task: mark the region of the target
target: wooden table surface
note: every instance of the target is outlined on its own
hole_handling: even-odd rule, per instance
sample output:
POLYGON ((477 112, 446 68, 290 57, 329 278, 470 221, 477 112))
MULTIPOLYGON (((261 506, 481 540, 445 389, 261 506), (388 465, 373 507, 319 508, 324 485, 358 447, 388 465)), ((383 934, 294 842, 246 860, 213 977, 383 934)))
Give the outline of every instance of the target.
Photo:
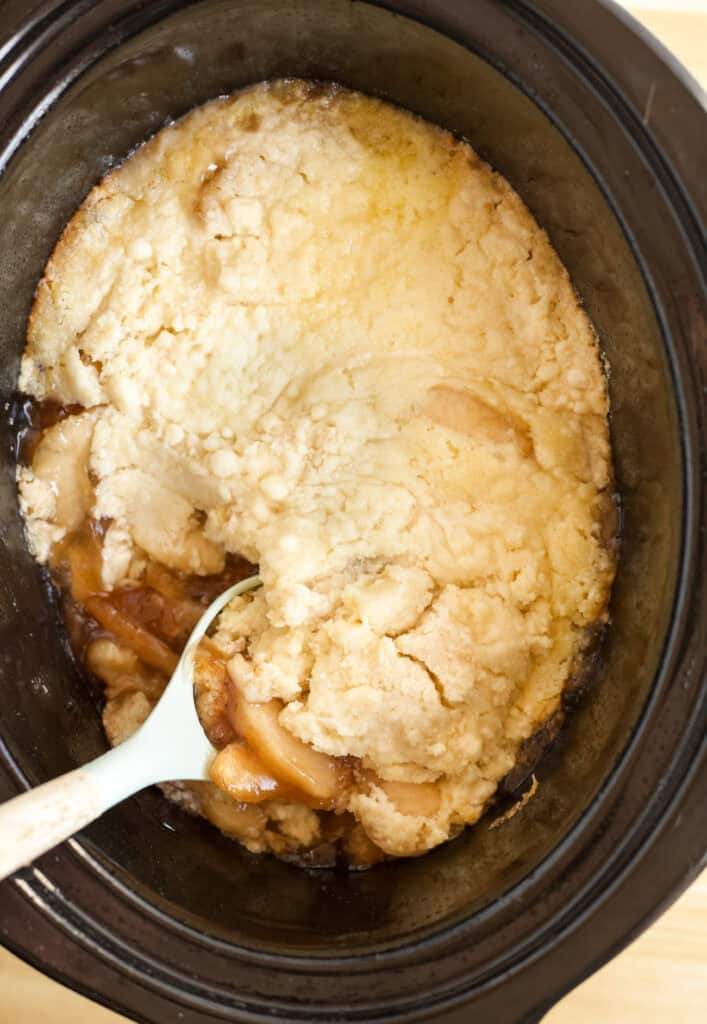
MULTIPOLYGON (((707 1021, 707 871, 654 925, 621 954, 563 999, 545 1018, 545 1024, 700 1024, 707 1021)), ((95 1004, 52 981, 0 948, 0 1024, 127 1024, 126 1019, 95 1004)), ((707 86, 707 0, 644 0, 642 5, 625 3, 689 68, 703 85, 707 86)), ((567 0, 581 4, 586 0, 567 0)))

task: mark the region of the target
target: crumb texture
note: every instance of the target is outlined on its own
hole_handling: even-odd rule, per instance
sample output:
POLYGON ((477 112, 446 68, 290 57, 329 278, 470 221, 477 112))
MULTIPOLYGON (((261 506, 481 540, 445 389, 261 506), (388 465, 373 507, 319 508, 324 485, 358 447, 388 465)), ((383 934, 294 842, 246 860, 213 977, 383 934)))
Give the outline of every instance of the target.
MULTIPOLYGON (((40 561, 88 515, 106 525, 101 579, 106 590, 140 574, 146 559, 190 575, 219 573, 229 552, 259 564, 264 587, 227 608, 215 639, 233 681, 248 702, 281 701, 280 726, 324 754, 355 758, 360 769, 346 805, 380 849, 393 856, 421 853, 479 816, 525 740, 556 708, 587 628, 604 617, 614 564, 601 539, 610 478, 606 388, 593 329, 550 242, 507 182, 452 136, 392 106, 339 88, 280 81, 209 103, 158 134, 92 191, 64 233, 39 287, 21 373, 21 388, 38 398, 85 408, 47 431, 18 482, 31 540, 40 561)), ((270 804, 279 843, 312 844, 318 815, 284 802, 270 804)), ((207 814, 254 849, 263 849, 264 810, 256 806, 228 828, 228 798, 210 793, 207 814)), ((111 741, 120 741, 147 713, 146 701, 122 694, 109 720, 111 741)))

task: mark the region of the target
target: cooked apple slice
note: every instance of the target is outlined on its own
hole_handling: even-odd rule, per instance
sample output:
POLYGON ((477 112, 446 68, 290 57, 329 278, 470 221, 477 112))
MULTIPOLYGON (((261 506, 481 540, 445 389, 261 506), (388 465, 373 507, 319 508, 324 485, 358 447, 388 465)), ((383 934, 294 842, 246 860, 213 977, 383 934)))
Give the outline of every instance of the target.
POLYGON ((198 646, 194 661, 194 683, 195 701, 198 717, 211 743, 217 750, 221 750, 237 738, 231 722, 228 708, 231 686, 225 663, 208 645, 210 641, 206 637, 198 646))
POLYGON ((102 575, 102 548, 99 525, 88 518, 81 527, 69 535, 52 549, 50 560, 51 567, 56 571, 69 568, 71 594, 76 601, 83 602, 92 595, 103 590, 102 575))
POLYGON ((523 457, 529 457, 533 450, 528 429, 525 424, 506 415, 472 393, 443 385, 435 385, 430 389, 425 411, 431 419, 447 429, 496 444, 515 443, 523 457))
POLYGON ((281 784, 268 773, 262 762, 252 751, 240 743, 231 743, 217 754, 211 766, 209 774, 213 783, 233 798, 244 803, 259 803, 267 799, 284 799, 286 795, 281 784))
POLYGON ((88 459, 97 415, 95 410, 79 415, 70 415, 44 430, 37 444, 32 457, 32 471, 36 479, 43 482, 53 495, 55 508, 52 518, 55 523, 69 533, 79 528, 91 505, 92 489, 87 470, 88 459))
POLYGON ((125 692, 140 691, 153 703, 158 700, 165 688, 164 678, 144 665, 133 651, 106 637, 99 637, 89 642, 84 653, 84 662, 88 670, 101 679, 105 686, 106 696, 109 701, 125 692))
POLYGON ((259 839, 266 828, 267 818, 265 810, 255 805, 246 805, 232 799, 217 787, 209 783, 191 783, 190 787, 197 791, 204 815, 223 832, 238 839, 259 839))
POLYGON ((411 783, 399 781, 391 781, 377 780, 376 784, 383 790, 401 814, 410 816, 433 817, 439 810, 441 798, 439 787, 434 783, 411 783))
POLYGON ((232 703, 232 721, 237 733, 243 737, 272 774, 282 783, 295 788, 310 798, 309 803, 323 809, 335 807, 349 786, 349 772, 346 766, 336 759, 315 750, 298 739, 280 725, 279 716, 283 706, 281 701, 277 700, 261 703, 252 703, 245 700, 239 693, 235 693, 232 703))
POLYGON ((178 662, 178 655, 159 639, 141 627, 131 622, 114 607, 109 597, 98 594, 85 598, 84 605, 87 612, 103 627, 137 655, 142 661, 169 677, 174 671, 178 662))
POLYGON ((349 863, 352 868, 364 869, 384 860, 386 855, 370 838, 360 824, 356 823, 344 839, 343 846, 349 859, 349 863))

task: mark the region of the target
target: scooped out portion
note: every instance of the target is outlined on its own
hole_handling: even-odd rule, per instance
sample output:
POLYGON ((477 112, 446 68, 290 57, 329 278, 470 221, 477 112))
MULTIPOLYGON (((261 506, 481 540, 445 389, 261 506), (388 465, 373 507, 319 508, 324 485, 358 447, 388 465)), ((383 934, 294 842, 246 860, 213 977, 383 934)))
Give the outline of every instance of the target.
POLYGON ((317 864, 342 856, 356 866, 425 852, 478 820, 529 739, 553 714, 596 626, 605 622, 614 566, 607 392, 594 331, 550 242, 509 184, 453 136, 393 106, 335 86, 281 80, 208 103, 157 134, 95 188, 70 222, 47 266, 30 321, 19 386, 35 400, 35 428, 17 477, 31 545, 63 590, 74 648, 106 687, 105 727, 110 743, 120 742, 150 714, 203 607, 229 584, 258 570, 264 586, 232 601, 200 648, 196 669, 197 707, 217 750, 210 783, 170 785, 170 794, 251 849, 317 864))

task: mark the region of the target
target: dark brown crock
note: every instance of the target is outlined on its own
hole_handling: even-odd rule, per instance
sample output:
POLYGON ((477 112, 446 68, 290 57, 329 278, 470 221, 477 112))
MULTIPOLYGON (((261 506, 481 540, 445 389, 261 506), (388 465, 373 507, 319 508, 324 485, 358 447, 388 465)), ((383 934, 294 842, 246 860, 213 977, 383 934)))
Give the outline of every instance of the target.
POLYGON ((52 598, 25 545, 16 502, 13 396, 31 294, 63 226, 91 185, 144 138, 197 103, 263 78, 288 75, 329 79, 391 99, 464 136, 511 181, 548 231, 587 305, 611 365, 612 430, 623 517, 623 548, 612 608, 613 623, 600 673, 539 769, 540 789, 522 813, 497 830, 484 823, 423 859, 379 866, 365 873, 308 872, 247 854, 203 823, 187 818, 151 790, 119 806, 75 839, 0 886, 0 931, 7 946, 55 977, 140 1021, 446 1021, 515 1022, 532 1020, 639 931, 697 874, 707 847, 705 449, 705 118, 695 85, 666 53, 614 5, 593 0, 391 0, 374 4, 344 0, 51 0, 39 4, 7 0, 0 10, 0 378, 3 396, 0 558, 0 799, 97 755, 104 747, 95 694, 87 692, 68 655, 52 598))

